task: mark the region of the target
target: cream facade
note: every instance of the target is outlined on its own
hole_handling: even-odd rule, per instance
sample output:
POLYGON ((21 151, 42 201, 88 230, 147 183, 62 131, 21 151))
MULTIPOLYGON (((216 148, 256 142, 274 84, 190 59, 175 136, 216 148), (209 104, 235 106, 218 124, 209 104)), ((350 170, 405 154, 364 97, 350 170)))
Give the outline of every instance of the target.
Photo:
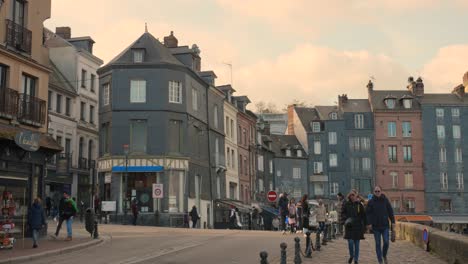
POLYGON ((234 105, 227 101, 225 101, 224 104, 225 139, 226 179, 226 197, 232 199, 239 200, 239 189, 238 158, 237 135, 237 114, 238 110, 234 105))

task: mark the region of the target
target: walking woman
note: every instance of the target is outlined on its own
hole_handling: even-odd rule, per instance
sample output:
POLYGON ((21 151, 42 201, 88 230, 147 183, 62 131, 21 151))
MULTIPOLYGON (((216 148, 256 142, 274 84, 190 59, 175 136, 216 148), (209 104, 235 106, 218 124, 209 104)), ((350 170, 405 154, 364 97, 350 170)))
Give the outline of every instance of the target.
POLYGON ((303 218, 303 212, 302 203, 300 200, 296 205, 296 215, 297 225, 296 223, 297 232, 295 233, 299 233, 302 232, 303 226, 303 221, 302 216, 303 218))
POLYGON ((309 224, 310 210, 308 200, 308 195, 306 194, 304 194, 301 200, 302 210, 302 229, 304 234, 306 234, 308 232, 309 228, 309 224))
POLYGON ((346 200, 342 207, 341 216, 344 225, 345 231, 344 239, 348 239, 349 255, 348 263, 352 263, 354 259, 354 264, 358 264, 359 260, 359 252, 360 240, 364 239, 365 228, 367 224, 365 208, 362 204, 358 199, 356 190, 352 190, 348 195, 346 200))
POLYGON ((41 204, 41 199, 37 197, 37 198, 34 199, 34 202, 29 210, 28 217, 28 222, 31 232, 32 230, 33 248, 37 248, 38 246, 39 231, 44 227, 47 225, 45 212, 41 204))
POLYGON ((291 233, 295 233, 296 229, 296 209, 295 200, 296 199, 292 198, 291 199, 288 206, 289 214, 289 219, 290 231, 291 233))

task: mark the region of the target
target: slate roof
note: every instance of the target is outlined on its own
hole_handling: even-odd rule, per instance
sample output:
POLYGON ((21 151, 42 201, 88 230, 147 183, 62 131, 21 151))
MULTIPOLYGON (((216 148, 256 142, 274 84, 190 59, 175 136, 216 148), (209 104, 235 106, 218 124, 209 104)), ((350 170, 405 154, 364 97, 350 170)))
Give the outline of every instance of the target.
POLYGON ((285 156, 285 154, 283 150, 288 148, 293 149, 298 149, 302 150, 303 153, 305 153, 300 143, 295 135, 270 135, 272 142, 271 147, 272 145, 272 151, 278 156, 285 156))
POLYGON ((236 90, 229 84, 225 84, 227 85, 223 85, 217 86, 215 87, 224 92, 229 91, 236 92, 236 90))
POLYGON ((336 106, 315 106, 315 108, 321 120, 332 120, 330 116, 330 115, 332 112, 336 112, 338 115, 338 119, 341 116, 338 110, 338 107, 336 106))
POLYGON ((106 66, 117 64, 133 64, 133 58, 132 49, 145 49, 144 62, 139 64, 171 64, 185 67, 183 63, 178 60, 172 53, 171 50, 166 47, 150 33, 146 32, 142 35, 134 42, 108 63, 106 66))
POLYGON ((49 76, 49 85, 53 86, 56 88, 61 89, 66 91, 77 95, 77 91, 75 90, 73 86, 52 61, 50 61, 50 64, 52 68, 52 72, 49 76))
POLYGON ((399 90, 374 90, 370 92, 370 102, 372 111, 391 111, 389 112, 398 111, 413 111, 421 109, 419 99, 415 98, 413 99, 412 108, 408 109, 404 108, 400 99, 401 99, 407 96, 412 96, 411 91, 399 90), (397 100, 394 109, 388 109, 384 102, 385 98, 393 97, 397 100))
POLYGON ((467 105, 468 107, 468 94, 467 94, 462 98, 461 98, 454 94, 450 93, 451 94, 426 94, 422 97, 421 104, 427 104, 448 105, 467 105))
POLYGON ((343 103, 340 110, 343 112, 353 112, 351 113, 358 112, 371 112, 371 108, 368 99, 348 99, 346 103, 343 103))
POLYGON ((310 123, 315 120, 320 120, 320 118, 315 108, 303 107, 296 107, 294 108, 302 124, 306 131, 307 132, 312 132, 312 127, 311 129, 310 123))

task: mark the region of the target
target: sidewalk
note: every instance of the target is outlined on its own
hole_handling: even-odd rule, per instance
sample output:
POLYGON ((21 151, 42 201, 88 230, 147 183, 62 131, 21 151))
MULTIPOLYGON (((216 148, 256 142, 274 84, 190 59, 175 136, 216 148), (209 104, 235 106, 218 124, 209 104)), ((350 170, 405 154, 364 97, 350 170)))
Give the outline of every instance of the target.
POLYGON ((28 261, 32 259, 35 259, 53 255, 63 254, 67 252, 74 251, 88 247, 94 246, 104 241, 102 238, 96 239, 92 239, 89 234, 84 228, 84 224, 80 223, 77 218, 73 224, 73 241, 65 241, 66 235, 66 226, 64 222, 58 238, 57 239, 50 237, 55 231, 57 223, 51 220, 48 224, 48 235, 42 238, 38 243, 38 248, 32 248, 32 238, 19 239, 17 240, 13 249, 6 249, 0 250, 0 263, 19 263, 28 261))

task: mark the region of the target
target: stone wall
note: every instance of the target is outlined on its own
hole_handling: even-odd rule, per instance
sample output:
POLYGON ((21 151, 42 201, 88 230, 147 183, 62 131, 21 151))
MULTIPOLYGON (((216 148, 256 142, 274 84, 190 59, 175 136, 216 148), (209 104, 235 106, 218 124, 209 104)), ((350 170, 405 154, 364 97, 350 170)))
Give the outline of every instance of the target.
POLYGON ((397 222, 395 231, 397 239, 406 240, 410 241, 421 248, 425 249, 425 244, 423 240, 423 232, 426 227, 429 233, 429 248, 430 252, 435 254, 447 261, 450 264, 455 264, 468 263, 468 237, 462 235, 443 231, 427 226, 417 224, 402 222, 397 222))

